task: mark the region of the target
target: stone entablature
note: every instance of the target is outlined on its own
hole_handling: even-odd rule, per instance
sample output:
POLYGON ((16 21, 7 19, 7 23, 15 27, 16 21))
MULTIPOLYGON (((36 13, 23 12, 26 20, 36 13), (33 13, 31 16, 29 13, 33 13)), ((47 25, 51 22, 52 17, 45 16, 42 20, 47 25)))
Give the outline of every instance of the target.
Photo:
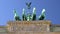
POLYGON ((11 32, 24 32, 22 31, 27 32, 29 32, 27 31, 32 32, 50 32, 50 23, 52 22, 45 20, 41 20, 39 21, 9 21, 7 25, 8 31, 11 32))

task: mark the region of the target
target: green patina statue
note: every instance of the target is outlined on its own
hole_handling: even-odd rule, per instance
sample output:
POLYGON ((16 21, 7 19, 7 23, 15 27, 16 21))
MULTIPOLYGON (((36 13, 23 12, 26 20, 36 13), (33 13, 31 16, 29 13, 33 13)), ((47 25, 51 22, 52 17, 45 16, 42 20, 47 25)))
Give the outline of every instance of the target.
POLYGON ((32 20, 36 20, 36 8, 33 8, 32 20))
POLYGON ((41 15, 39 16, 39 20, 44 20, 45 18, 45 9, 43 9, 41 15))
MULTIPOLYGON (((26 16, 25 11, 24 7, 23 9, 22 16, 22 20, 25 21, 35 21, 36 19, 36 8, 34 6, 32 16, 29 12, 26 16)), ((39 20, 44 20, 45 18, 45 9, 43 9, 41 14, 38 19, 39 20)), ((16 14, 16 10, 14 10, 14 18, 16 21, 20 21, 21 20, 17 13, 16 14)), ((31 9, 30 4, 31 6, 31 2, 27 3, 26 4, 29 11, 31 9)))
POLYGON ((22 16, 23 21, 26 21, 27 20, 27 16, 25 14, 25 9, 23 7, 23 11, 22 16))
POLYGON ((14 18, 16 21, 20 21, 21 20, 17 13, 16 12, 15 8, 14 10, 14 18))
POLYGON ((32 15, 28 13, 27 17, 27 21, 31 21, 32 20, 31 16, 32 15))

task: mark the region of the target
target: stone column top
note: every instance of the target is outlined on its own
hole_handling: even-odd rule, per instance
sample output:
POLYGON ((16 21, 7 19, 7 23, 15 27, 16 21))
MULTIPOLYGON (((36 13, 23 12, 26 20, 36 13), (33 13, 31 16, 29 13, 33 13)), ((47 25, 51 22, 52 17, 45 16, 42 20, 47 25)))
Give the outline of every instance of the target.
POLYGON ((51 24, 51 21, 47 20, 41 20, 39 21, 8 21, 7 25, 8 24, 10 25, 15 24, 51 24))

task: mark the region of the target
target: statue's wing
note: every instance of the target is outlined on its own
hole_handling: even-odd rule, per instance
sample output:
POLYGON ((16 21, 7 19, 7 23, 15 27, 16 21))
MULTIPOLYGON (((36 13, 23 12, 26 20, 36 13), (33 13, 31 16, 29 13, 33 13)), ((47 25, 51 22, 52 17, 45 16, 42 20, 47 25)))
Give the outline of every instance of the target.
POLYGON ((28 5, 28 3, 25 4, 28 5))
POLYGON ((31 5, 31 2, 28 4, 31 5))

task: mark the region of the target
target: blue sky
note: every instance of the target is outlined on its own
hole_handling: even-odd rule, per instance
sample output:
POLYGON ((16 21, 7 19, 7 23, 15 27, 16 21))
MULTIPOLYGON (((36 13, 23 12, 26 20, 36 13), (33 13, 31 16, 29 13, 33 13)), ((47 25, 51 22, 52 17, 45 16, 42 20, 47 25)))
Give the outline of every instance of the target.
POLYGON ((0 0, 0 25, 6 25, 7 23, 7 21, 11 20, 12 21, 13 20, 14 22, 14 16, 13 9, 17 9, 16 10, 20 17, 23 17, 21 16, 22 14, 22 9, 25 8, 26 10, 26 12, 28 12, 26 6, 26 4, 24 3, 32 1, 30 2, 32 2, 31 7, 32 7, 30 12, 32 13, 33 6, 34 7, 36 7, 36 13, 37 17, 40 15, 43 8, 46 9, 46 20, 51 20, 52 22, 52 24, 60 24, 60 0, 0 0))

